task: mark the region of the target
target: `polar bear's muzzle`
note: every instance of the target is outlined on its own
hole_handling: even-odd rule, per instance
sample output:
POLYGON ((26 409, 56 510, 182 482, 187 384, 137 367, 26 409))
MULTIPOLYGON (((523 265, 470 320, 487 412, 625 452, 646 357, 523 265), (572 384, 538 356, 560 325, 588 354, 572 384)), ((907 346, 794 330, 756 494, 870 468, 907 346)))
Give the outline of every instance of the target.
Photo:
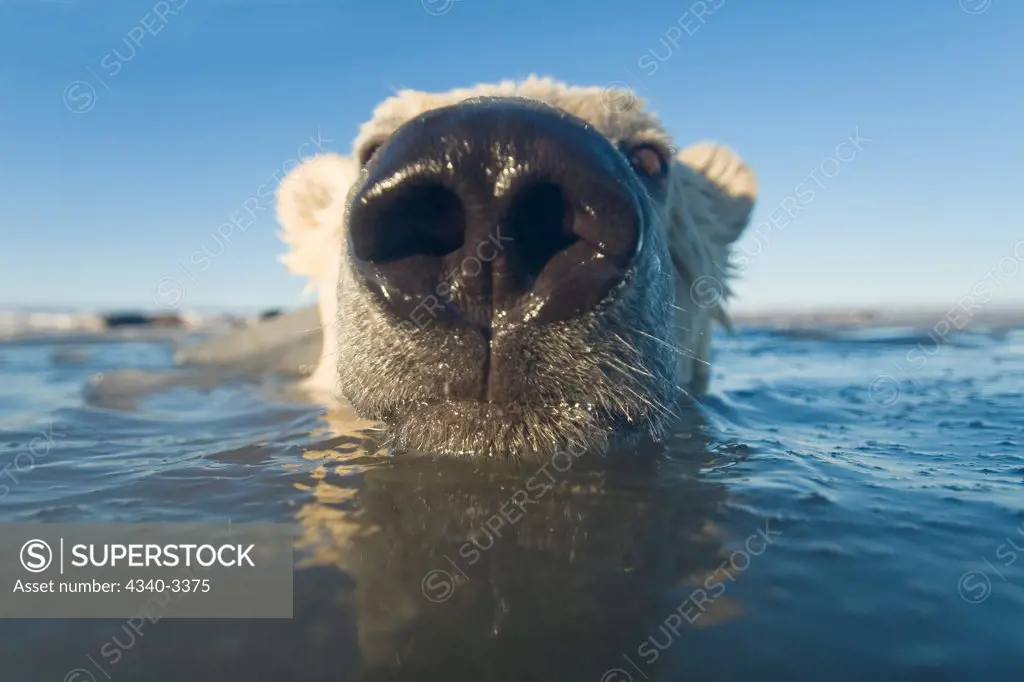
POLYGON ((368 161, 366 176, 351 200, 348 229, 353 267, 367 289, 409 329, 428 318, 432 325, 476 327, 488 339, 523 325, 536 325, 573 319, 598 307, 625 278, 641 246, 645 220, 644 191, 622 153, 603 136, 576 118, 538 102, 513 98, 482 98, 431 111, 402 125, 368 161))
POLYGON ((543 458, 572 447, 601 452, 639 438, 664 436, 686 392, 702 392, 707 385, 712 319, 723 319, 730 246, 746 227, 756 194, 756 179, 741 158, 720 144, 703 143, 680 150, 642 100, 615 88, 573 87, 548 79, 531 79, 436 93, 405 90, 383 102, 361 128, 350 155, 324 154, 292 170, 278 191, 278 212, 291 250, 285 262, 318 280, 325 349, 310 384, 322 390, 327 385, 362 418, 382 425, 389 447, 435 454, 543 458), (693 283, 713 279, 720 294, 710 305, 695 298, 693 283))

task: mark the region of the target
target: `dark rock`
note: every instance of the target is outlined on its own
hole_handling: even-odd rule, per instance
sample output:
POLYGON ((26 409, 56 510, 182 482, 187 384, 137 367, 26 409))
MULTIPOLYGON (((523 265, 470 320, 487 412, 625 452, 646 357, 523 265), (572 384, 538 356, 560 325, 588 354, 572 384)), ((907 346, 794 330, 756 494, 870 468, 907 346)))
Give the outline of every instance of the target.
POLYGON ((111 313, 103 316, 104 326, 109 329, 131 326, 179 327, 183 325, 182 319, 176 314, 166 314, 152 315, 128 312, 129 313, 111 313))

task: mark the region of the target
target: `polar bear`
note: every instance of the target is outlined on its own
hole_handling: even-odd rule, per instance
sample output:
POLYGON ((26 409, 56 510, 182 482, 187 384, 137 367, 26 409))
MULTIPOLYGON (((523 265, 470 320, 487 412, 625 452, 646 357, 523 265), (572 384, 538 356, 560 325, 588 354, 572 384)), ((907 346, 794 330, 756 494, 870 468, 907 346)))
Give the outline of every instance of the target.
POLYGON ((758 190, 753 172, 733 150, 707 141, 680 150, 644 102, 627 90, 573 86, 548 78, 533 77, 437 93, 403 90, 381 103, 357 135, 351 155, 321 154, 290 171, 277 190, 277 215, 288 250, 281 260, 293 273, 310 278, 317 291, 324 336, 321 360, 303 386, 315 395, 347 402, 361 418, 383 424, 392 446, 444 455, 543 457, 566 449, 602 452, 615 443, 663 435, 682 399, 705 391, 709 380, 711 322, 729 323, 724 306, 729 293, 729 249, 748 224, 758 190))

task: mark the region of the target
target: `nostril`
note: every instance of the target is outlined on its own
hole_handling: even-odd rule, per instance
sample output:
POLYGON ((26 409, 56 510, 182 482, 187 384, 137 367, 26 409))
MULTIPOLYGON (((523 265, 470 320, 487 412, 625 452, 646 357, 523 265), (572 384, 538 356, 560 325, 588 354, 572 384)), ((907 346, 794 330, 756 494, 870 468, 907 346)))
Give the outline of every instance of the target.
MULTIPOLYGON (((359 155, 366 163, 361 184, 350 198, 346 216, 348 253, 360 279, 385 307, 420 324, 423 315, 455 325, 466 324, 486 331, 496 324, 505 332, 520 323, 534 325, 569 319, 597 308, 611 289, 624 281, 640 248, 646 216, 644 188, 621 154, 603 136, 559 112, 516 101, 486 100, 436 109, 399 127, 377 152, 368 144, 359 155)), ((651 155, 640 154, 637 167, 653 170, 651 155)))
POLYGON ((464 206, 458 196, 448 188, 436 183, 404 184, 385 194, 364 199, 360 219, 353 224, 352 237, 354 255, 362 261, 377 263, 385 263, 419 255, 440 257, 452 253, 464 245, 466 222, 464 206))
POLYGON ((516 243, 515 256, 520 261, 517 270, 527 278, 527 287, 537 277, 552 258, 579 240, 573 229, 574 209, 559 186, 552 183, 542 182, 524 188, 514 197, 506 215, 506 225, 511 237, 516 243))

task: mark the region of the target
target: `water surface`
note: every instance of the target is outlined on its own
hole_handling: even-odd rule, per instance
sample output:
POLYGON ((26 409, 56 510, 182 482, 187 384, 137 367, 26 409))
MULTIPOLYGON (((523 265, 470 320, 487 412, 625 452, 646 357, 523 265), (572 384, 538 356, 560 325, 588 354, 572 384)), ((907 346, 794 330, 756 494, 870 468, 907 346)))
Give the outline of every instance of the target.
POLYGON ((160 619, 135 635, 121 620, 0 621, 2 679, 23 681, 422 680, 895 680, 1017 680, 1024 666, 1024 428, 1024 331, 1004 328, 970 330, 939 345, 916 327, 801 331, 749 326, 718 342, 711 393, 698 408, 685 410, 674 436, 609 460, 588 455, 517 464, 395 456, 381 451, 376 433, 290 397, 282 379, 165 382, 159 390, 103 397, 89 387, 92 375, 128 368, 145 373, 170 371, 173 346, 161 338, 25 340, 0 343, 0 467, 20 464, 0 504, 0 522, 282 522, 294 524, 296 543, 294 619, 269 621, 160 619))

